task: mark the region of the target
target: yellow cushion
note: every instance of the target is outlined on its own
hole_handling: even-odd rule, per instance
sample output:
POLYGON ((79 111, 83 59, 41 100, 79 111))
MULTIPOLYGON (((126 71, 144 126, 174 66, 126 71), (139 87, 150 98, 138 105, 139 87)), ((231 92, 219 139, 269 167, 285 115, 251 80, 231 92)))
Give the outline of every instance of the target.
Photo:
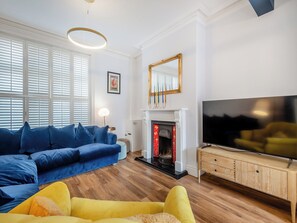
POLYGON ((40 216, 40 217, 51 216, 65 215, 59 207, 50 199, 46 197, 38 196, 37 196, 33 198, 30 209, 29 214, 29 215, 40 216))
POLYGON ((167 213, 159 213, 157 214, 142 214, 134 216, 128 217, 127 219, 142 223, 180 223, 180 221, 179 220, 175 218, 176 217, 167 213))
POLYGON ((281 131, 278 131, 272 135, 272 137, 277 138, 288 138, 288 136, 286 134, 281 131))

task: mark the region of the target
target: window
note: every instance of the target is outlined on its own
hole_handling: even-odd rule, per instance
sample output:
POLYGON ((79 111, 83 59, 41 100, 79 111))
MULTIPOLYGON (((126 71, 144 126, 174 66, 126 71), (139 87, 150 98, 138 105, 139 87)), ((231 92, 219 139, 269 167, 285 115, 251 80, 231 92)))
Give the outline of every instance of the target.
POLYGON ((90 109, 89 100, 89 56, 83 55, 37 43, 19 40, 14 40, 13 38, 0 35, 0 128, 19 129, 27 119, 32 127, 44 126, 50 124, 61 127, 71 123, 76 123, 80 122, 85 125, 90 123, 89 113, 90 109))
POLYGON ((28 120, 31 127, 35 127, 47 125, 49 124, 49 104, 50 100, 49 89, 49 72, 50 74, 49 65, 49 48, 32 43, 29 43, 27 47, 28 49, 27 53, 28 57, 28 79, 27 77, 28 84, 28 88, 25 90, 28 90, 28 120))
POLYGON ((15 129, 20 127, 23 123, 23 42, 19 40, 9 39, 10 38, 1 37, 0 40, 0 127, 11 129, 15 129))

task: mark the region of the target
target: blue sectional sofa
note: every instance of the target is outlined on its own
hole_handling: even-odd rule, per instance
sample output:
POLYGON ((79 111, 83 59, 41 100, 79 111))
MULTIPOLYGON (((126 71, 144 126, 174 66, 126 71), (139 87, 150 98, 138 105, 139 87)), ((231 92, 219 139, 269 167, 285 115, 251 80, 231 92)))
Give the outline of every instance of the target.
POLYGON ((80 123, 76 129, 74 125, 69 125, 62 128, 56 128, 53 126, 49 126, 34 128, 30 127, 29 123, 25 122, 23 127, 17 131, 11 131, 7 129, 0 129, 0 212, 7 212, 21 202, 38 191, 38 186, 47 183, 55 181, 116 163, 121 149, 120 145, 116 144, 117 136, 108 132, 108 126, 104 127, 90 126, 83 127, 80 123))

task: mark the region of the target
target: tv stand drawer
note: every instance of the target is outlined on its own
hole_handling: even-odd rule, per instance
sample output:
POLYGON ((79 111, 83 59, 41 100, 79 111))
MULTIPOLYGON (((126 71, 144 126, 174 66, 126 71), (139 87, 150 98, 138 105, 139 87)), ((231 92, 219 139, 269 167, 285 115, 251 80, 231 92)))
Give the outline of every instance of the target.
POLYGON ((232 159, 221 156, 208 153, 202 153, 202 162, 214 164, 225 168, 232 169, 234 170, 235 163, 234 159, 232 159))
POLYGON ((202 160, 202 170, 213 175, 215 175, 219 177, 233 181, 235 181, 235 172, 234 168, 232 169, 223 167, 209 162, 203 162, 202 160))

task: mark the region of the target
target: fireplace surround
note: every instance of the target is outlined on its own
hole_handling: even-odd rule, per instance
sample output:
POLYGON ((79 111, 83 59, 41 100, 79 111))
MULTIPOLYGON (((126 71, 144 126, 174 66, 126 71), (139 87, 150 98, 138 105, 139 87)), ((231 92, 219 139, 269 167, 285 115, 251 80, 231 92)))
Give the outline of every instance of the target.
POLYGON ((187 174, 185 167, 186 165, 186 114, 187 108, 182 108, 180 109, 153 109, 143 110, 144 132, 144 140, 145 144, 142 152, 142 156, 135 159, 178 179, 187 174), (160 143, 162 144, 160 148, 160 143))

